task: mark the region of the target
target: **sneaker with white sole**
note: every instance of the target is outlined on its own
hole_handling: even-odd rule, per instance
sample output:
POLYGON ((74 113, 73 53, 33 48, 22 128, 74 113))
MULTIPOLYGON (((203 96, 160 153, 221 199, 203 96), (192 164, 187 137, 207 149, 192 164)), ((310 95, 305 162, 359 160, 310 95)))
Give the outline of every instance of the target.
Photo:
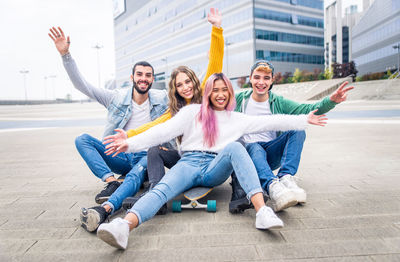
POLYGON ((119 249, 121 249, 125 250, 127 246, 128 242, 129 234, 129 222, 121 218, 117 218, 108 223, 104 223, 99 226, 97 230, 97 236, 102 240, 108 244, 119 249))
POLYGON ((260 208, 256 214, 256 220, 255 225, 257 229, 271 229, 282 228, 284 225, 281 219, 279 219, 270 207, 264 206, 260 208))
POLYGON ((281 176, 280 181, 283 185, 294 193, 297 201, 298 203, 302 204, 306 203, 307 194, 306 194, 305 190, 299 187, 295 181, 295 178, 291 175, 286 175, 282 177, 281 176))
POLYGON ((290 207, 294 206, 298 203, 296 199, 295 193, 290 190, 286 187, 279 180, 275 180, 270 184, 269 189, 269 199, 270 197, 272 207, 275 212, 277 212, 290 207))

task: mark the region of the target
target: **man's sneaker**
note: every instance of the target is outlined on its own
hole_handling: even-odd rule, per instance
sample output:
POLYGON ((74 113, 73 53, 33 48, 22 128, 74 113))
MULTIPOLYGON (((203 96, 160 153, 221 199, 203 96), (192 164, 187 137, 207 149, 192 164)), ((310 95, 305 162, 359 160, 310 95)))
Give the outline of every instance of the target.
POLYGON ((96 207, 86 208, 82 208, 81 211, 80 218, 81 226, 89 232, 92 232, 96 230, 99 226, 101 224, 105 221, 109 214, 103 207, 99 206, 94 206, 96 207))
POLYGON ((282 228, 284 225, 282 221, 276 215, 270 207, 264 206, 260 208, 256 214, 256 220, 255 225, 257 229, 269 229, 282 228))
MULTIPOLYGON (((132 208, 135 203, 139 200, 142 195, 139 197, 127 197, 127 198, 123 200, 122 207, 126 211, 132 208)), ((156 214, 157 215, 164 215, 166 214, 168 210, 167 203, 165 203, 159 210, 156 214)))
POLYGON ((298 203, 302 204, 306 203, 306 200, 307 196, 305 190, 301 188, 296 184, 295 179, 292 175, 286 175, 280 178, 280 182, 287 188, 293 192, 298 203))
POLYGON ((101 204, 108 200, 109 198, 116 190, 121 184, 121 183, 117 181, 114 181, 107 183, 105 187, 100 193, 96 195, 95 200, 96 203, 101 204))
POLYGON ((277 212, 292 206, 294 206, 298 203, 294 192, 293 192, 284 186, 279 180, 276 180, 270 184, 269 189, 269 195, 271 202, 272 207, 275 212, 277 212))
POLYGON ((121 218, 117 218, 108 223, 104 223, 100 225, 97 231, 97 236, 102 240, 108 244, 119 249, 126 249, 128 243, 129 233, 129 222, 121 218))

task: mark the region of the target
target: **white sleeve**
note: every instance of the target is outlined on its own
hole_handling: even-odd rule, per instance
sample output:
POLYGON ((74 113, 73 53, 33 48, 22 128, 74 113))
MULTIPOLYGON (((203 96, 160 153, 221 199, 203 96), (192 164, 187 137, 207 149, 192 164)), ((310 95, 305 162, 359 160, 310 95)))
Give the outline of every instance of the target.
POLYGON ((184 129, 187 124, 191 123, 196 115, 197 111, 195 106, 194 107, 191 105, 184 107, 173 117, 165 122, 155 126, 146 131, 142 133, 127 139, 128 147, 129 145, 127 152, 138 152, 157 145, 170 141, 170 140, 183 134, 184 129))
POLYGON ((243 118, 241 126, 245 127, 244 128, 244 134, 259 133, 270 131, 278 131, 301 130, 305 130, 308 125, 307 119, 307 115, 282 115, 276 114, 278 115, 260 116, 254 116, 242 114, 241 118, 243 118))

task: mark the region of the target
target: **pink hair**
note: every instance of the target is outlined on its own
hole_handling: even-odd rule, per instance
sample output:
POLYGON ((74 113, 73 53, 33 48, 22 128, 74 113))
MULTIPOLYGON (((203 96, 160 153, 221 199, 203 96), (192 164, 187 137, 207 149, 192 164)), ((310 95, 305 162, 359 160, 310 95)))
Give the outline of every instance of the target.
POLYGON ((217 80, 221 80, 225 83, 228 88, 228 91, 230 95, 228 103, 225 109, 227 111, 233 111, 236 105, 236 102, 232 85, 229 79, 222 73, 215 73, 209 77, 205 85, 205 87, 201 106, 198 118, 202 125, 204 143, 209 147, 214 146, 216 141, 218 137, 218 126, 215 113, 211 103, 210 98, 214 85, 217 80))

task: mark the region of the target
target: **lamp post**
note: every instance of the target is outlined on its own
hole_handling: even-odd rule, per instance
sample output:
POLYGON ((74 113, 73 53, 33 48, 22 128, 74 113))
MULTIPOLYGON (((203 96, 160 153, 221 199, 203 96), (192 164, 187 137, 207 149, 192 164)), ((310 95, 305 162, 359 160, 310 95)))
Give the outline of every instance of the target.
POLYGON ((166 63, 165 78, 165 86, 167 90, 168 88, 167 89, 168 85, 167 83, 168 73, 168 58, 167 57, 160 59, 166 63))
POLYGON ((97 59, 98 75, 98 87, 101 88, 100 83, 100 59, 99 52, 102 47, 103 49, 103 46, 97 43, 96 45, 91 48, 95 48, 97 52, 97 59))
POLYGON ((27 95, 26 80, 26 76, 29 72, 29 70, 24 69, 19 71, 23 76, 24 82, 24 89, 25 97, 25 101, 27 101, 27 95))
POLYGON ((397 72, 400 72, 400 43, 397 43, 397 45, 391 46, 395 49, 397 49, 398 53, 398 59, 397 72))

